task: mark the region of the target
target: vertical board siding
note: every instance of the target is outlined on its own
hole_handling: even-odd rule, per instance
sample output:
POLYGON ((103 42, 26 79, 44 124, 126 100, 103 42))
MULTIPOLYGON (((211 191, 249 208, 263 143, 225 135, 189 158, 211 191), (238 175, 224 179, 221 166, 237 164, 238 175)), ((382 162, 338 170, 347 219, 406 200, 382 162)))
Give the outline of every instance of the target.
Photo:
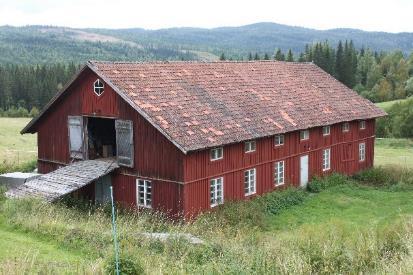
POLYGON ((366 129, 360 130, 358 121, 350 122, 350 131, 342 132, 341 124, 331 125, 330 135, 323 136, 321 127, 310 129, 310 136, 308 140, 301 141, 299 131, 285 134, 285 142, 283 146, 275 146, 273 136, 256 140, 256 151, 251 153, 244 153, 244 143, 235 144, 224 146, 224 158, 216 161, 210 161, 209 150, 188 153, 184 161, 184 168, 185 190, 184 195, 185 201, 184 208, 187 216, 196 215, 210 208, 209 197, 209 180, 218 177, 224 177, 224 201, 248 199, 244 194, 244 170, 255 167, 257 172, 256 178, 257 182, 256 195, 260 195, 273 190, 285 188, 289 186, 299 186, 300 174, 300 156, 309 155, 309 179, 315 176, 320 176, 336 172, 344 173, 349 175, 373 165, 374 131, 374 120, 367 120, 366 129), (274 187, 274 162, 285 160, 285 185, 274 187), (330 148, 330 170, 322 171, 322 155, 325 148, 330 148), (361 142, 366 142, 366 161, 359 162, 358 147, 361 142))
MULTIPOLYGON (((152 209, 163 212, 171 216, 178 216, 182 212, 181 203, 181 186, 180 184, 157 180, 151 180, 152 188, 152 209)), ((128 208, 137 206, 136 181, 138 177, 116 173, 112 174, 112 183, 114 190, 114 197, 117 202, 124 207, 128 208)))

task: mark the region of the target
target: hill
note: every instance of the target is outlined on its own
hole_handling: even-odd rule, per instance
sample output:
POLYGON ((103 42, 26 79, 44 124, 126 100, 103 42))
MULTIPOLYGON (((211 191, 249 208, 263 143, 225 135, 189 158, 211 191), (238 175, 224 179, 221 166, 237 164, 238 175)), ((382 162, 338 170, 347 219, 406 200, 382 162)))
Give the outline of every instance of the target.
POLYGON ((184 59, 216 59, 219 54, 224 52, 233 57, 244 57, 250 52, 273 53, 276 47, 286 51, 290 48, 297 53, 303 51, 306 44, 327 40, 334 45, 340 40, 352 39, 357 47, 368 47, 377 51, 387 51, 399 49, 407 54, 413 49, 413 33, 401 33, 369 32, 353 29, 333 29, 325 31, 284 25, 273 23, 257 23, 238 27, 223 27, 210 29, 198 28, 173 28, 154 30, 147 30, 138 28, 126 29, 77 29, 64 27, 36 26, 15 27, 7 26, 0 27, 0 63, 54 63, 58 61, 68 62, 66 61, 83 62, 88 59, 103 60, 147 60, 184 59))

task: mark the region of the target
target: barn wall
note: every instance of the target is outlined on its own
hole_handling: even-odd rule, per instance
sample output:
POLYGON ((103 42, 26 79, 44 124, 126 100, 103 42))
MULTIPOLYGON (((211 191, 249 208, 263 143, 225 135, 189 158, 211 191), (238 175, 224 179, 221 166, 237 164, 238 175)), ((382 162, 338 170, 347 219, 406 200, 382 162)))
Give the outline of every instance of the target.
POLYGON ((273 137, 256 140, 256 151, 252 153, 244 153, 244 143, 229 145, 224 147, 224 159, 210 162, 209 150, 194 152, 187 155, 184 162, 185 181, 184 190, 184 208, 187 215, 196 215, 200 212, 210 208, 209 197, 209 180, 218 177, 224 177, 224 201, 245 199, 243 187, 244 183, 244 170, 255 167, 257 171, 257 195, 274 190, 276 188, 284 188, 290 186, 299 186, 300 174, 300 156, 309 154, 309 177, 330 173, 334 171, 347 174, 352 174, 358 171, 373 166, 374 136, 374 120, 368 120, 366 124, 366 130, 360 130, 358 121, 350 122, 350 132, 342 133, 341 124, 332 125, 330 136, 323 136, 321 127, 310 129, 310 138, 306 141, 299 141, 299 131, 285 134, 285 145, 278 147, 274 146, 273 137), (273 170, 274 161, 285 160, 285 184, 281 187, 275 187, 273 183, 273 170), (326 172, 322 172, 322 150, 326 148, 331 148, 331 169, 326 172), (366 161, 358 162, 358 145, 361 141, 366 143, 366 161))
MULTIPOLYGON (((151 180, 152 186, 152 209, 164 212, 171 216, 178 216, 182 212, 181 201, 181 191, 182 185, 177 183, 159 180, 151 180)), ((114 188, 114 196, 116 201, 125 207, 137 207, 136 181, 139 177, 132 175, 118 173, 112 175, 112 184, 114 188)))
POLYGON ((67 120, 68 115, 76 115, 106 117, 124 119, 133 121, 134 129, 134 146, 135 152, 134 167, 130 169, 124 169, 128 172, 156 179, 163 179, 183 182, 183 160, 184 154, 139 114, 106 84, 104 93, 98 97, 93 91, 93 84, 98 77, 92 71, 86 70, 81 74, 77 80, 69 89, 38 123, 37 129, 38 133, 38 153, 39 159, 38 164, 39 172, 43 173, 47 173, 56 169, 60 166, 70 162, 69 155, 67 120))

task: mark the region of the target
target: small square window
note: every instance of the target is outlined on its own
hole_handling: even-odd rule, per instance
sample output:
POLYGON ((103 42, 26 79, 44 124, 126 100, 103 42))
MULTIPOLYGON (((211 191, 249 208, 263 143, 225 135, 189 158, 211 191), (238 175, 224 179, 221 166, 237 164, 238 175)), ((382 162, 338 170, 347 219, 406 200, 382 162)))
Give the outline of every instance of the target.
POLYGON ((221 178, 212 179, 210 182, 210 203, 211 207, 218 206, 216 205, 223 204, 224 200, 224 192, 223 177, 219 177, 221 178))
POLYGON ((350 128, 350 126, 349 122, 346 122, 342 124, 342 132, 348 132, 350 128))
POLYGON ((245 153, 250 153, 256 151, 256 141, 254 140, 250 141, 246 141, 245 144, 245 153))
POLYGON ((223 158, 223 147, 219 147, 211 149, 210 153, 210 157, 211 161, 213 161, 218 160, 223 158))
POLYGON ((284 145, 284 135, 282 134, 278 134, 280 135, 275 135, 274 138, 275 146, 280 146, 284 145))
POLYGON ((329 125, 327 126, 323 126, 322 130, 323 134, 323 136, 327 136, 330 135, 330 126, 329 125))
POLYGON ((300 140, 308 140, 309 138, 309 130, 304 130, 300 131, 300 140))
POLYGON ((366 121, 360 121, 359 124, 359 128, 362 130, 366 129, 366 121))

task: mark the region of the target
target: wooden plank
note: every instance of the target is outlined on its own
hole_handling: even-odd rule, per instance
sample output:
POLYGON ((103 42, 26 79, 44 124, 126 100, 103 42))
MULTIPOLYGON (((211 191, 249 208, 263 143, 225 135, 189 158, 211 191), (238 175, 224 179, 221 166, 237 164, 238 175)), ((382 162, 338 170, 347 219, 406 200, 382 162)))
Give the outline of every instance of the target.
POLYGON ((6 195, 11 198, 34 197, 39 197, 49 201, 53 201, 82 187, 111 172, 119 167, 117 163, 112 157, 108 159, 104 159, 80 161, 56 170, 26 183, 14 189, 9 190, 6 195))

